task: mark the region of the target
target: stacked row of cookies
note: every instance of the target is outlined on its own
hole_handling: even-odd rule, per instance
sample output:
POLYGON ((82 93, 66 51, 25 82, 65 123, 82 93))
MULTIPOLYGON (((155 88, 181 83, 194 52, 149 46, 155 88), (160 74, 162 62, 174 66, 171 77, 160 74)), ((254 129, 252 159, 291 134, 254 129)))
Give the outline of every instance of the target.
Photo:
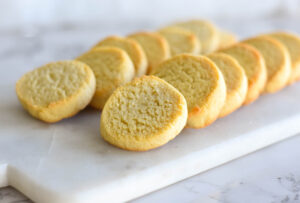
POLYGON ((166 143, 177 135, 185 127, 202 128, 212 123, 219 117, 226 116, 244 104, 252 103, 262 92, 273 93, 292 83, 300 78, 300 39, 295 35, 284 33, 273 33, 259 36, 237 43, 234 35, 220 30, 207 21, 194 20, 181 23, 177 23, 154 32, 140 32, 124 37, 109 37, 101 41, 90 50, 77 58, 76 61, 68 61, 52 63, 24 75, 17 83, 17 94, 24 107, 35 117, 48 122, 54 122, 73 115, 89 104, 98 109, 103 109, 101 120, 101 136, 110 143, 124 149, 140 151, 152 149, 166 143), (139 77, 146 74, 153 75, 139 77), (138 78, 130 82, 134 77, 138 78))
POLYGON ((182 23, 166 27, 156 32, 140 32, 124 37, 113 36, 103 39, 90 50, 72 61, 63 61, 51 63, 24 75, 18 82, 16 88, 18 97, 22 104, 33 116, 46 122, 56 122, 62 119, 72 116, 89 104, 98 109, 102 109, 106 101, 116 88, 132 80, 132 79, 149 73, 163 61, 174 55, 185 53, 199 54, 208 49, 215 49, 219 40, 220 47, 229 43, 233 43, 235 40, 234 36, 225 32, 218 31, 211 23, 204 21, 191 21, 187 23, 190 28, 182 28, 186 25, 182 23), (83 80, 90 80, 89 89, 93 90, 83 99, 72 96, 81 91, 83 84, 83 80), (75 103, 81 103, 72 108, 69 105, 69 98, 75 99, 75 103), (210 41, 213 45, 209 45, 206 41, 210 41), (70 72, 75 68, 78 72, 70 72), (71 86, 77 84, 76 88, 71 86))

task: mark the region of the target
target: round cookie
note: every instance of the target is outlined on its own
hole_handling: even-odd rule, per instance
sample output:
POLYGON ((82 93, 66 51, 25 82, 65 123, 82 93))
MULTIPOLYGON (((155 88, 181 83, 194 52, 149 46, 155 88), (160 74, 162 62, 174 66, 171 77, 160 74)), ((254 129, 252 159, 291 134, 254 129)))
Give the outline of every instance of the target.
POLYGON ((94 94, 96 85, 95 81, 95 77, 91 69, 85 64, 78 61, 62 61, 50 63, 25 74, 16 82, 16 91, 18 98, 25 109, 34 117, 46 122, 52 123, 74 115, 87 106, 91 100, 94 94))
POLYGON ((232 33, 227 31, 221 30, 218 31, 219 37, 219 45, 218 49, 221 49, 226 48, 236 43, 237 43, 237 37, 232 33))
POLYGON ((272 33, 268 35, 270 36, 281 42, 286 48, 289 54, 291 63, 291 76, 288 83, 290 84, 300 79, 300 38, 294 34, 281 32, 275 32, 277 33, 272 33))
POLYGON ((175 24, 174 25, 174 26, 178 26, 186 29, 194 33, 197 37, 200 43, 201 48, 201 53, 205 53, 203 54, 209 53, 216 50, 218 47, 219 39, 218 32, 215 26, 209 22, 208 21, 198 20, 190 20, 192 21, 183 22, 175 24))
POLYGON ((171 84, 181 92, 186 99, 188 107, 188 116, 187 127, 198 128, 202 128, 210 124, 217 119, 221 110, 224 105, 226 96, 226 86, 221 72, 211 60, 206 57, 187 54, 182 54, 173 57, 161 63, 157 69, 153 73, 153 75, 157 76, 171 84))
POLYGON ((217 65, 217 66, 222 73, 225 81, 226 87, 226 98, 225 103, 220 113, 219 117, 223 117, 231 113, 240 107, 243 103, 246 97, 248 88, 248 82, 247 77, 243 69, 236 60, 229 55, 222 53, 213 53, 207 56, 217 65))
POLYGON ((169 45, 167 41, 163 36, 158 33, 150 32, 138 32, 140 33, 135 33, 128 36, 128 38, 132 39, 139 43, 143 49, 146 54, 148 62, 148 68, 147 73, 149 74, 152 70, 156 68, 158 64, 170 57, 170 49, 169 45))
POLYGON ((102 109, 107 100, 114 90, 118 87, 132 80, 134 76, 134 67, 132 62, 126 52, 119 48, 113 47, 99 47, 92 50, 78 57, 77 60, 81 61, 89 65, 93 71, 95 75, 96 79, 96 90, 93 98, 90 104, 93 108, 102 109))
POLYGON ((132 61, 134 65, 135 69, 135 76, 138 77, 142 75, 146 74, 148 64, 146 56, 142 48, 138 43, 131 39, 121 37, 117 36, 111 36, 104 39, 97 44, 94 48, 96 48, 106 46, 113 46, 119 48, 123 50, 128 54, 132 61))
POLYGON ((159 78, 152 76, 143 76, 140 78, 136 78, 131 82, 117 89, 108 100, 103 109, 101 117, 100 126, 101 136, 109 143, 123 149, 135 151, 146 151, 161 146, 165 144, 177 136, 184 127, 187 119, 187 107, 186 100, 180 92, 172 86, 159 78))
POLYGON ((201 50, 200 43, 197 38, 196 35, 189 31, 183 28, 177 27, 166 27, 158 31, 168 42, 170 46, 171 55, 173 56, 184 53, 198 54, 201 50))
POLYGON ((290 77, 291 71, 290 59, 287 51, 285 47, 278 41, 273 38, 266 36, 260 36, 254 38, 248 39, 242 42, 252 46, 260 52, 264 59, 266 65, 267 71, 267 81, 265 89, 265 92, 269 93, 273 93, 283 88, 287 83, 290 77))
POLYGON ((249 45, 241 43, 238 43, 228 48, 220 50, 222 52, 228 54, 238 61, 238 62, 244 70, 248 79, 248 90, 246 98, 244 104, 248 104, 252 102, 257 99, 262 91, 264 90, 267 79, 267 73, 264 60, 262 56, 256 49, 249 45))

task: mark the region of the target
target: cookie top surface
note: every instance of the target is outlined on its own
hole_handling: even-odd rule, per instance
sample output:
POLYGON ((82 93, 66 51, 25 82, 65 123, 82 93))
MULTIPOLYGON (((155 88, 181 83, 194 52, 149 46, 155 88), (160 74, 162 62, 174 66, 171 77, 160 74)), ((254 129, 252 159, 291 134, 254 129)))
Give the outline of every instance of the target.
POLYGON ((187 117, 187 109, 186 102, 181 93, 169 84, 159 78, 152 76, 143 76, 117 89, 111 96, 105 105, 101 117, 101 134, 103 138, 112 144, 124 149, 142 151, 154 148, 162 145, 175 137, 182 129, 185 125, 187 117))
POLYGON ((193 20, 174 24, 175 27, 176 26, 182 27, 189 30, 194 33, 197 37, 200 43, 201 48, 202 46, 201 53, 205 54, 214 51, 218 48, 219 39, 218 34, 218 32, 214 25, 207 21, 201 20, 193 20))
POLYGON ((190 53, 195 54, 199 53, 201 49, 199 40, 198 39, 195 34, 194 34, 186 29, 179 27, 173 27, 169 26, 171 27, 166 27, 159 30, 159 33, 165 37, 168 42, 170 46, 171 54, 173 56, 184 53, 190 53))
POLYGON ((139 43, 142 47, 146 54, 148 62, 148 70, 147 72, 149 73, 160 63, 170 57, 170 49, 169 45, 167 41, 163 36, 158 33, 152 32, 140 32, 129 35, 128 38, 132 39, 139 43))
POLYGON ((16 88, 18 96, 25 102, 33 106, 46 107, 57 104, 70 98, 77 94, 84 85, 88 83, 89 80, 94 77, 92 72, 89 67, 85 64, 81 62, 77 61, 62 61, 50 63, 25 74, 16 84, 16 88))
POLYGON ((96 44, 94 48, 102 47, 103 46, 112 46, 117 47, 127 52, 133 63, 135 68, 135 75, 138 76, 144 75, 146 73, 148 64, 146 56, 141 46, 136 42, 134 40, 122 37, 115 36, 111 36, 104 39, 97 44, 96 44))

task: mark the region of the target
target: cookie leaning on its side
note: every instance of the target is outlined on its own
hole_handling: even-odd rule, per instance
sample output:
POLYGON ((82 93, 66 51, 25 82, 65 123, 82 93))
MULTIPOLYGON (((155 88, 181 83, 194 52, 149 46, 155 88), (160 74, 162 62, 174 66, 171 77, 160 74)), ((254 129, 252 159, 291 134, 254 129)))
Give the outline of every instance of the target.
POLYGON ((136 42, 134 40, 122 37, 115 36, 111 36, 104 39, 96 44, 93 49, 100 47, 107 46, 111 46, 119 48, 123 50, 128 54, 134 65, 135 69, 135 76, 139 77, 139 76, 146 74, 148 64, 146 56, 141 46, 136 42))
POLYGON ((187 127, 198 128, 202 128, 210 124, 217 119, 225 101, 226 95, 226 86, 221 72, 211 60, 206 57, 187 54, 182 54, 173 57, 161 63, 157 69, 152 74, 166 81, 175 87, 183 94, 187 101, 189 115, 188 116, 187 127))
POLYGON ((201 50, 200 43, 196 35, 189 31, 183 28, 179 27, 175 27, 169 26, 171 27, 165 27, 158 31, 161 35, 165 37, 165 38, 168 42, 170 47, 171 55, 173 56, 184 53, 198 54, 201 50))
POLYGON ((146 151, 161 146, 165 144, 177 136, 184 127, 186 123, 187 115, 187 106, 186 101, 182 94, 172 86, 166 82, 154 76, 142 76, 125 85, 118 88, 110 97, 104 107, 101 117, 100 126, 101 136, 108 142, 123 149, 135 151, 146 151))
POLYGON ((103 108, 106 101, 115 89, 120 86, 132 80, 134 76, 134 67, 132 62, 126 52, 119 48, 113 47, 98 47, 100 48, 95 48, 88 52, 78 57, 77 60, 81 61, 89 65, 93 71, 95 75, 96 79, 96 91, 90 105, 95 108, 99 109, 103 108))
POLYGON ((244 70, 243 69, 235 59, 229 55, 222 53, 213 53, 208 55, 208 56, 216 65, 219 68, 223 75, 225 81, 226 87, 226 98, 225 103, 220 113, 219 117, 223 117, 231 113, 242 105, 246 97, 248 88, 248 84, 247 77, 244 70))
POLYGON ((251 38, 244 41, 243 42, 255 48, 260 52, 264 59, 266 65, 267 71, 267 81, 265 89, 265 92, 270 93, 276 92, 286 86, 287 83, 290 78, 291 70, 290 60, 287 49, 278 41, 274 39, 267 36, 259 36, 257 37, 251 38))
POLYGON ((128 38, 135 40, 136 42, 140 44, 146 54, 148 62, 148 67, 147 74, 151 73, 157 66, 159 64, 163 61, 170 57, 170 49, 169 45, 167 41, 163 36, 158 33, 150 32, 138 32, 140 33, 135 33, 128 36, 128 38))
POLYGON ((172 26, 176 26, 181 27, 190 31, 194 33, 197 37, 200 43, 201 48, 202 48, 200 53, 206 54, 214 51, 218 48, 219 44, 219 37, 217 29, 214 25, 207 21, 201 20, 192 20, 190 21, 177 23, 172 25, 172 26))
POLYGON ((248 80, 248 90, 246 98, 244 104, 248 104, 252 102, 257 99, 262 91, 264 90, 267 79, 267 73, 264 60, 262 56, 256 49, 251 46, 246 44, 239 43, 224 49, 220 50, 220 52, 227 54, 231 56, 238 61, 238 62, 244 70, 247 76, 248 80))
POLYGON ((17 95, 22 105, 32 116, 49 123, 56 122, 62 119, 72 116, 87 106, 91 100, 94 94, 96 85, 95 81, 95 77, 91 69, 84 63, 77 61, 61 61, 59 62, 50 63, 25 74, 17 81, 16 90, 17 95))
POLYGON ((296 35, 289 33, 279 32, 275 32, 267 35, 273 38, 274 38, 279 41, 284 45, 288 52, 290 57, 291 65, 291 76, 288 83, 290 84, 298 80, 300 80, 300 38, 296 35))

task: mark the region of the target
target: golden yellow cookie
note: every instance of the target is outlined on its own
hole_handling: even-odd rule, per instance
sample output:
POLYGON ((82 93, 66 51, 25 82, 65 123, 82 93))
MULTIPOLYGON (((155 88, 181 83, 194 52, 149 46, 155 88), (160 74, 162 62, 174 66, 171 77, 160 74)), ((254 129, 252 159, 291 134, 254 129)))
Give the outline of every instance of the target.
POLYGON ((218 31, 219 37, 219 45, 218 49, 222 49, 230 46, 236 43, 237 43, 237 37, 232 33, 227 31, 221 30, 218 31))
POLYGON ((138 43, 131 39, 121 37, 117 36, 110 36, 99 42, 94 48, 96 48, 104 46, 113 46, 119 48, 123 50, 128 54, 132 61, 134 65, 135 71, 135 76, 139 77, 140 76, 146 74, 148 64, 146 56, 142 48, 138 43))
POLYGON ((197 37, 200 43, 201 48, 201 53, 205 53, 203 54, 209 53, 216 50, 218 48, 219 40, 218 32, 215 26, 209 22, 208 21, 200 20, 190 20, 192 21, 183 22, 175 24, 174 25, 174 26, 178 26, 186 29, 194 33, 197 37))
POLYGON ((148 62, 148 69, 147 73, 149 73, 160 63, 170 57, 170 48, 168 43, 166 39, 161 35, 157 33, 151 32, 141 32, 133 34, 127 36, 131 39, 133 39, 139 43, 142 47, 146 54, 148 62))
POLYGON ((183 94, 187 101, 189 115, 188 116, 187 127, 198 128, 202 128, 215 121, 224 105, 226 96, 226 86, 221 72, 211 60, 206 57, 187 54, 182 54, 173 57, 160 64, 153 74, 163 79, 168 82, 176 88, 183 94))
POLYGON ((248 88, 248 82, 247 77, 244 71, 244 70, 234 58, 229 55, 222 53, 213 53, 207 56, 215 63, 222 73, 225 81, 226 87, 226 93, 227 91, 225 103, 220 113, 219 117, 223 117, 231 113, 242 105, 246 97, 248 88))
POLYGON ((291 76, 289 80, 289 84, 290 84, 300 79, 300 38, 294 34, 281 32, 275 32, 277 33, 272 33, 268 35, 272 37, 273 37, 282 43, 286 48, 289 54, 291 63, 291 76))
POLYGON ((143 76, 117 89, 111 96, 105 105, 101 116, 100 129, 102 137, 111 144, 123 149, 137 151, 146 151, 161 146, 165 144, 177 136, 184 127, 187 119, 187 106, 186 101, 182 94, 172 86, 159 78, 152 76, 143 76))
POLYGON ((284 87, 287 83, 290 77, 291 70, 290 59, 287 51, 285 47, 278 41, 273 38, 266 36, 260 36, 254 38, 248 39, 243 42, 252 46, 260 52, 264 59, 266 65, 267 71, 267 81, 265 89, 265 92, 272 93, 278 91, 284 87))
POLYGON ((267 79, 267 73, 264 60, 262 56, 256 49, 251 46, 246 44, 238 43, 228 48, 220 50, 222 52, 228 54, 237 60, 244 70, 247 76, 248 80, 248 90, 246 98, 244 104, 248 104, 257 99, 262 91, 264 90, 267 79))
POLYGON ((74 115, 88 105, 94 94, 96 85, 95 81, 95 77, 91 69, 84 63, 77 61, 62 61, 50 63, 25 74, 16 82, 16 92, 19 99, 24 108, 34 117, 46 122, 52 123, 74 115))
POLYGON ((173 56, 184 53, 198 54, 200 52, 201 46, 200 48, 200 43, 197 38, 196 35, 189 31, 183 28, 179 27, 175 27, 169 26, 171 27, 166 27, 160 30, 159 31, 159 32, 168 42, 170 46, 171 54, 173 56))
POLYGON ((107 100, 114 90, 118 87, 132 80, 134 76, 134 67, 132 62, 126 52, 119 48, 113 47, 99 47, 92 50, 78 57, 77 60, 81 61, 89 65, 93 71, 95 75, 96 79, 96 91, 90 105, 95 108, 102 109, 107 100))

